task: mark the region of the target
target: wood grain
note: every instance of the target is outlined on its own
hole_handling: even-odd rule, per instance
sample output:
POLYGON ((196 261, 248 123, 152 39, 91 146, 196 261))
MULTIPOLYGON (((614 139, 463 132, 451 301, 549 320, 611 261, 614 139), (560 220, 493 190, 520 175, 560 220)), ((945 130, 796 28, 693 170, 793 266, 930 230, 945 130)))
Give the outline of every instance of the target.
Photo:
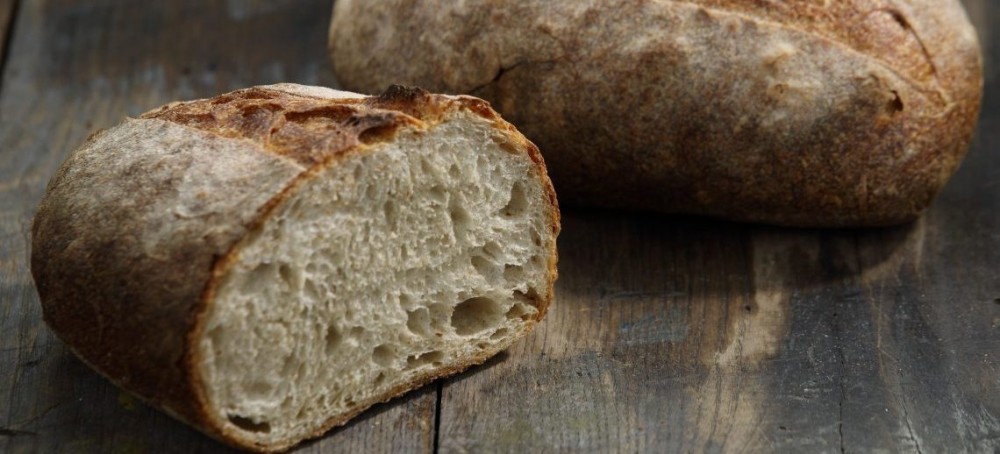
MULTIPOLYGON (((330 4, 329 0, 201 1, 146 2, 103 0, 88 1, 54 0, 25 2, 20 7, 0 94, 0 266, 0 452, 218 452, 222 446, 123 393, 78 361, 44 325, 28 268, 29 229, 32 217, 50 174, 89 133, 172 100, 210 96, 239 87, 284 81, 331 85, 324 51, 330 4)), ((360 451, 427 452, 432 449, 436 393, 433 388, 371 411, 333 436, 302 447, 303 452, 355 452, 360 451)), ((6 2, 0 4, 0 20, 8 9, 6 2)))
MULTIPOLYGON (((444 382, 441 392, 433 385, 369 412, 326 437, 300 447, 299 452, 484 452, 869 452, 1000 452, 1000 185, 1000 47, 989 36, 1000 24, 1000 7, 989 0, 965 0, 986 51, 987 89, 979 134, 965 164, 928 214, 912 225, 888 229, 847 231, 791 230, 726 223, 704 219, 609 212, 566 212, 560 244, 560 279, 552 312, 533 334, 490 362, 444 382)), ((27 266, 30 221, 48 179, 60 162, 87 134, 170 100, 209 96, 237 87, 282 81, 332 85, 324 48, 330 4, 327 0, 238 0, 157 2, 48 0, 16 3, 0 0, 0 38, 11 28, 0 91, 0 452, 218 452, 223 447, 118 390, 78 361, 44 326, 27 266)))

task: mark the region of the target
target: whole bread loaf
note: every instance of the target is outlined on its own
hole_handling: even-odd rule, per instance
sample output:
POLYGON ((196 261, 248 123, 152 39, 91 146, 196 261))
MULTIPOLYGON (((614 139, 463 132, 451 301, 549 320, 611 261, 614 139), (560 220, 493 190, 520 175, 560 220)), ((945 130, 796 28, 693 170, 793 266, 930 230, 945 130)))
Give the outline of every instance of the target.
POLYGON ((538 150, 480 99, 432 95, 421 90, 393 87, 377 98, 313 87, 284 84, 244 89, 209 99, 171 104, 96 134, 70 156, 52 179, 34 221, 31 266, 48 326, 83 360, 118 385, 210 435, 244 449, 279 451, 346 421, 373 404, 481 362, 510 345, 540 321, 553 298, 559 213, 554 193, 538 150))
POLYGON ((756 1, 734 0, 643 1, 551 0, 434 2, 337 0, 328 44, 337 77, 346 88, 369 93, 394 82, 414 84, 436 91, 473 94, 488 100, 542 149, 562 203, 701 214, 740 220, 799 226, 857 226, 895 224, 914 219, 929 204, 957 168, 969 144, 978 115, 982 87, 981 60, 977 38, 958 0, 918 0, 756 1))

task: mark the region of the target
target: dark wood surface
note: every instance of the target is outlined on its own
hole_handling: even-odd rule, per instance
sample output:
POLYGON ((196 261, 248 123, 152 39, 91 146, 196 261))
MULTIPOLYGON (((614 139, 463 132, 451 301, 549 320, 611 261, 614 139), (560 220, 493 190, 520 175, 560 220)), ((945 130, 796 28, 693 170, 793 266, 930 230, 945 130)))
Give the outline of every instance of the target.
MULTIPOLYGON (((779 229, 687 217, 580 211, 564 211, 557 301, 546 321, 529 337, 486 364, 369 411, 349 425, 298 449, 302 452, 652 451, 657 452, 1000 452, 1000 155, 1000 42, 990 34, 1000 26, 1000 6, 991 0, 966 1, 982 38, 987 67, 986 101, 976 140, 965 164, 930 211, 915 224, 887 229, 835 231, 779 229)), ((329 0, 255 0, 146 2, 122 0, 0 0, 0 296, 0 452, 217 452, 225 448, 123 393, 78 361, 44 326, 27 265, 30 221, 49 177, 65 156, 91 132, 174 99, 210 96, 238 87, 283 81, 335 86, 324 52, 329 0)))

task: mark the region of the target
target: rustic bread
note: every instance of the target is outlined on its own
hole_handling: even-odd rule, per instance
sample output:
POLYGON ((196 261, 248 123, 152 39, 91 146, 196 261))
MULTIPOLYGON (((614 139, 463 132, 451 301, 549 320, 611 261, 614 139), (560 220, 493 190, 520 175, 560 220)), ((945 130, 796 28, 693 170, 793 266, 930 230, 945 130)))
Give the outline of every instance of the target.
POLYGON ((916 218, 955 171, 968 146, 979 110, 982 87, 981 60, 977 38, 958 0, 745 1, 741 0, 638 1, 552 0, 432 2, 337 0, 328 44, 337 77, 345 87, 367 93, 391 82, 415 84, 432 90, 481 96, 541 147, 562 203, 702 214, 740 220, 800 226, 856 226, 893 224, 916 218))
POLYGON ((538 150, 480 99, 431 95, 421 90, 395 87, 374 98, 319 88, 284 84, 240 90, 211 99, 171 104, 94 135, 67 160, 50 183, 33 225, 32 270, 48 324, 82 359, 117 384, 210 435, 237 446, 258 451, 281 450, 347 421, 369 406, 482 361, 511 345, 542 318, 553 297, 559 217, 556 199, 538 150))

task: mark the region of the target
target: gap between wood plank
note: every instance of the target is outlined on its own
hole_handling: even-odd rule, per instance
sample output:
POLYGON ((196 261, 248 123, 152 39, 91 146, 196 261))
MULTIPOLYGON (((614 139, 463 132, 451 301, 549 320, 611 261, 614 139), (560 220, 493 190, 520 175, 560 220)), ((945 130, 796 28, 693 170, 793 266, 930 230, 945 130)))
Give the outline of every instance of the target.
POLYGON ((14 33, 20 2, 19 0, 10 0, 10 4, 5 7, 8 9, 6 20, 0 26, 3 31, 2 42, 0 45, 0 96, 2 96, 4 87, 3 81, 3 77, 6 73, 7 65, 9 58, 9 52, 14 33))
POLYGON ((439 452, 441 427, 441 410, 443 391, 444 380, 439 380, 436 385, 436 405, 435 403, 434 431, 432 449, 432 454, 438 454, 439 452))

